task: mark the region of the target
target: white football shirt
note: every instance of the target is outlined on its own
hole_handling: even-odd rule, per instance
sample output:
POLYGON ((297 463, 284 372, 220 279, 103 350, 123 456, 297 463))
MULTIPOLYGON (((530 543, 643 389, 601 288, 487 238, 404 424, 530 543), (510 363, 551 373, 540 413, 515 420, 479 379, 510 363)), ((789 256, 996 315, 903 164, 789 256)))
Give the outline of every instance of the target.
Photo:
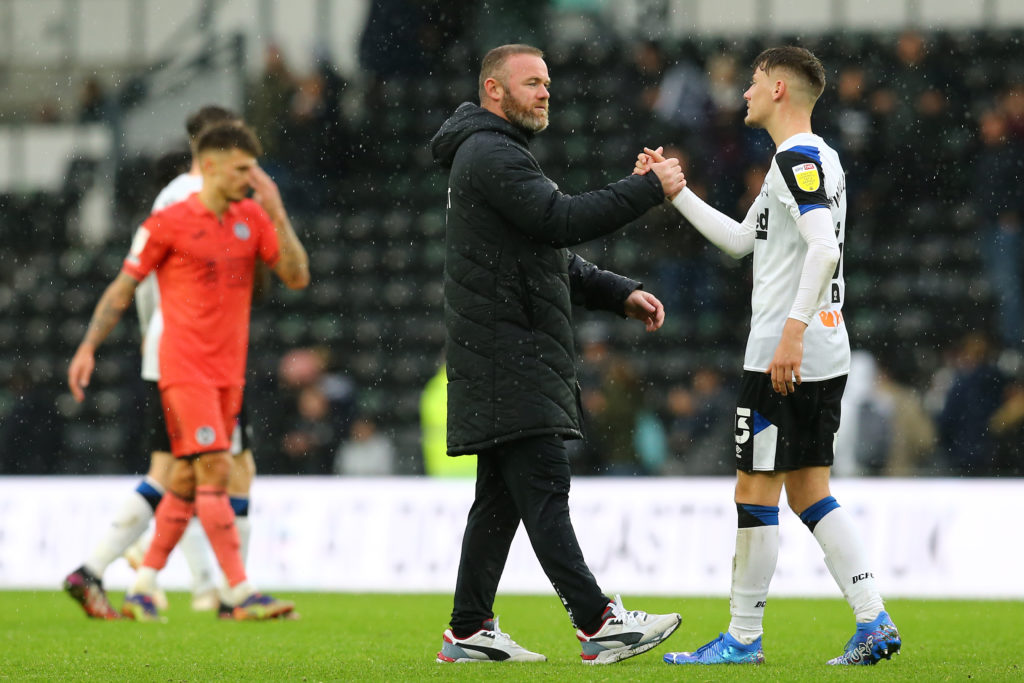
POLYGON ((760 192, 743 221, 743 227, 754 230, 752 309, 751 326, 744 359, 744 370, 764 372, 770 365, 795 299, 808 247, 797 226, 797 219, 809 210, 826 208, 830 211, 840 251, 840 260, 821 296, 804 336, 804 353, 800 372, 804 381, 820 381, 847 374, 850 367, 850 344, 841 311, 844 299, 843 260, 847 203, 845 175, 836 152, 817 135, 801 132, 780 144, 760 192))
MULTIPOLYGON (((163 321, 160 305, 159 290, 155 272, 150 274, 136 287, 135 302, 143 338, 141 375, 143 379, 156 382, 160 380, 159 361, 159 347, 163 329, 163 321)), ((172 180, 158 195, 153 204, 151 213, 154 213, 186 199, 202 188, 202 176, 184 173, 172 180)))

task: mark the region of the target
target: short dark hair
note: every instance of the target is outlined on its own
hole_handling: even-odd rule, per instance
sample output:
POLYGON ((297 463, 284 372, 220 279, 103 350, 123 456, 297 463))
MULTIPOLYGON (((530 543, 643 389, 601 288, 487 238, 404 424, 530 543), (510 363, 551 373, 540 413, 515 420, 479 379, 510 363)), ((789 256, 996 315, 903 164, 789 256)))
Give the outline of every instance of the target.
POLYGON ((484 84, 487 79, 492 77, 502 82, 504 66, 508 58, 514 55, 525 54, 543 58, 544 52, 538 48, 524 44, 508 44, 494 48, 487 52, 482 61, 478 82, 478 93, 480 101, 484 101, 486 95, 484 84))
POLYGON ((256 136, 248 126, 237 122, 229 122, 209 126, 201 132, 196 143, 196 153, 199 154, 206 150, 227 151, 237 149, 254 157, 259 157, 262 153, 262 148, 256 136))
POLYGON ((222 123, 239 123, 243 120, 238 114, 226 108, 216 105, 206 105, 190 115, 186 121, 186 129, 190 142, 194 144, 203 130, 210 126, 222 123))
POLYGON ((783 68, 800 77, 806 81, 814 95, 815 99, 820 96, 824 89, 825 83, 825 70, 819 59, 807 49, 795 46, 783 46, 766 49, 756 57, 752 65, 753 70, 761 69, 768 73, 777 68, 783 68))

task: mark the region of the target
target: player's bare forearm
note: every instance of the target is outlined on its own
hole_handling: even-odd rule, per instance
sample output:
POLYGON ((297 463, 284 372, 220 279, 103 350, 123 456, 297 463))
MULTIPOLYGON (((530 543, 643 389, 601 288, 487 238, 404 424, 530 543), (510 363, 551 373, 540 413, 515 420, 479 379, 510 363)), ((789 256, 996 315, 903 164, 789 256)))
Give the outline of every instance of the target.
POLYGON ((277 263, 274 267, 274 271, 286 286, 292 289, 302 289, 309 285, 310 278, 308 256, 305 250, 294 231, 289 220, 285 214, 273 219, 279 241, 279 258, 277 263))
POLYGON ((97 305, 84 337, 71 361, 68 371, 68 386, 76 401, 81 402, 84 398, 84 391, 88 386, 95 364, 94 355, 96 349, 115 326, 131 302, 136 287, 138 283, 134 278, 122 272, 107 288, 97 305))
POLYGON ((115 279, 104 292, 95 309, 80 346, 88 348, 94 351, 111 332, 131 303, 138 282, 130 276, 122 272, 115 279))

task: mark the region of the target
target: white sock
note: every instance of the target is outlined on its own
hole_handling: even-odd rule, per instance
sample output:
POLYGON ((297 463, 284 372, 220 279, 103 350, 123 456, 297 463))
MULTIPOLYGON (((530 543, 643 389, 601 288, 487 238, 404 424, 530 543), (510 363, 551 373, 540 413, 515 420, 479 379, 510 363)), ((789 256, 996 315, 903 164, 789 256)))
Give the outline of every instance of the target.
POLYGON ((763 617, 770 583, 776 567, 779 547, 779 528, 778 523, 737 529, 736 552, 734 556, 730 605, 731 620, 728 631, 730 635, 743 644, 753 643, 763 632, 763 617))
POLYGON ((239 550, 244 566, 247 562, 247 556, 251 532, 251 525, 249 516, 236 516, 235 521, 236 528, 238 532, 240 541, 240 548, 239 550))
POLYGON ((876 587, 874 577, 869 568, 866 554, 860 541, 859 530, 848 513, 841 507, 835 507, 816 523, 813 534, 824 552, 826 565, 853 611, 858 623, 873 621, 885 607, 876 587))
POLYGON ((136 580, 132 587, 128 592, 129 595, 143 594, 152 596, 156 589, 156 580, 158 571, 153 568, 144 566, 139 568, 136 574, 136 580))
POLYGON ((189 567, 193 580, 192 587, 193 595, 199 595, 216 589, 216 571, 208 541, 197 517, 193 517, 189 524, 178 545, 182 552, 189 567))
POLYGON ((227 589, 227 604, 234 605, 238 605, 245 601, 250 596, 256 592, 247 580, 241 583, 227 589))
MULTIPOLYGON (((137 488, 125 499, 104 536, 94 549, 92 555, 84 564, 96 577, 102 577, 109 564, 122 555, 146 530, 154 514, 153 504, 137 488)), ((162 487, 147 476, 140 488, 152 489, 150 497, 163 495, 162 487)))

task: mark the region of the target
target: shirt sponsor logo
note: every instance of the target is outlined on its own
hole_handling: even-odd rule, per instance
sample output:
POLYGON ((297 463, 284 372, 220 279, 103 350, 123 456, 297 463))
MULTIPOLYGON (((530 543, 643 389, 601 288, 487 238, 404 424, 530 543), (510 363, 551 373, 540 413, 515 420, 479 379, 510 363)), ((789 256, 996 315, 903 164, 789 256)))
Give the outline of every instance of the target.
POLYGON ((234 233, 237 238, 241 240, 245 240, 249 239, 251 232, 249 226, 243 222, 238 222, 233 226, 234 233))
POLYGON ((818 315, 821 322, 825 327, 836 328, 840 326, 844 321, 841 311, 820 311, 818 315))
POLYGON ((195 437, 197 443, 201 446, 208 446, 212 444, 216 437, 216 433, 213 427, 209 426, 202 426, 196 430, 195 437))
POLYGON ((756 219, 755 232, 755 239, 762 240, 768 240, 769 207, 765 207, 764 211, 759 214, 756 219))
POLYGON ((818 190, 820 186, 820 176, 814 163, 806 163, 791 167, 798 186, 804 191, 811 192, 818 190))

